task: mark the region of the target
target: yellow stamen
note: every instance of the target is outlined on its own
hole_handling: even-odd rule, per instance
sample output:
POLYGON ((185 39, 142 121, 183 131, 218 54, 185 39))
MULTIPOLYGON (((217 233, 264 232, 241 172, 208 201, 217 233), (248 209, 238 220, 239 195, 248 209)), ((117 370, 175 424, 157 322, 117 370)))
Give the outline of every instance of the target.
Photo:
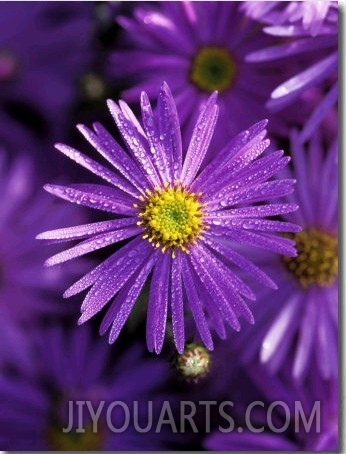
POLYGON ((204 228, 203 221, 203 216, 205 208, 204 204, 200 203, 200 196, 183 189, 182 184, 176 183, 172 186, 167 183, 161 188, 157 188, 152 192, 146 189, 147 197, 143 205, 139 207, 138 216, 145 231, 143 238, 149 238, 148 242, 154 242, 154 247, 161 247, 163 253, 169 248, 174 258, 177 247, 184 252, 188 253, 188 246, 196 243, 196 241, 204 228))
POLYGON ((190 76, 193 83, 201 90, 210 93, 216 90, 221 92, 230 87, 234 79, 236 72, 236 65, 233 58, 227 50, 221 47, 202 47, 195 57, 192 64, 190 76))
POLYGON ((325 287, 331 286, 334 282, 338 272, 338 251, 337 253, 338 242, 336 237, 330 234, 314 229, 308 229, 290 236, 295 240, 298 254, 297 257, 284 257, 283 259, 287 268, 298 280, 302 286, 306 288, 314 284, 325 287))

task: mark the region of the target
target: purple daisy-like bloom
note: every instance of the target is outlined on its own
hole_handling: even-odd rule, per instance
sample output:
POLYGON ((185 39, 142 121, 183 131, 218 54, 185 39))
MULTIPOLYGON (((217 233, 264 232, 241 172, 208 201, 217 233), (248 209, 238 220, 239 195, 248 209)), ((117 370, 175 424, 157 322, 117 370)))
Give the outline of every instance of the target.
POLYGON ((267 105, 274 110, 279 109, 296 100, 306 90, 324 82, 327 93, 306 122, 301 136, 303 140, 308 140, 331 108, 338 102, 338 85, 337 81, 338 69, 338 3, 333 1, 319 2, 306 1, 302 2, 261 2, 247 7, 251 16, 255 8, 259 17, 270 24, 264 28, 264 33, 284 39, 283 43, 249 53, 246 57, 246 61, 257 63, 271 62, 287 58, 292 63, 291 57, 296 59, 303 55, 303 70, 299 69, 297 73, 281 84, 273 91, 267 105), (263 7, 264 14, 262 15, 257 12, 263 7), (270 15, 265 13, 270 9, 270 15))
POLYGON ((0 3, 0 104, 2 109, 6 109, 17 114, 22 109, 35 109, 46 119, 50 120, 50 126, 57 134, 57 129, 64 123, 66 116, 66 110, 70 108, 75 97, 77 81, 87 69, 91 62, 91 41, 93 22, 93 4, 86 2, 70 2, 63 4, 59 2, 11 2, 5 1, 0 3))
POLYGON ((0 376, 0 441, 2 449, 24 451, 66 450, 70 452, 77 450, 105 451, 146 449, 163 450, 169 438, 164 430, 159 434, 136 432, 132 419, 122 432, 116 433, 113 428, 121 428, 124 423, 124 411, 118 406, 106 415, 113 402, 122 402, 133 415, 134 401, 138 402, 138 410, 137 423, 141 428, 146 427, 148 419, 148 401, 153 401, 155 405, 160 404, 163 398, 156 392, 165 380, 168 369, 165 363, 145 357, 143 349, 138 345, 134 345, 120 355, 112 357, 110 348, 98 338, 95 342, 88 327, 84 327, 77 331, 55 326, 39 331, 31 346, 33 362, 29 371, 24 367, 19 371, 11 374, 2 372, 0 376), (101 408, 95 429, 87 406, 87 400, 95 413, 101 408), (84 401, 82 419, 80 419, 77 401, 84 401), (62 431, 72 425, 70 432, 62 431))
POLYGON ((265 101, 272 90, 280 81, 275 71, 268 71, 266 64, 249 64, 244 57, 258 46, 267 47, 272 39, 260 32, 256 23, 244 16, 236 2, 158 2, 138 5, 134 6, 132 17, 118 16, 117 21, 124 29, 122 47, 112 54, 110 71, 119 80, 125 80, 124 85, 131 79, 131 86, 121 93, 126 102, 136 102, 142 90, 146 91, 153 101, 162 81, 166 80, 174 95, 181 124, 188 132, 192 131, 198 115, 197 107, 203 105, 214 90, 219 91, 220 119, 213 140, 217 147, 222 146, 234 135, 268 114, 265 108, 265 101))
POLYGON ((83 218, 70 212, 70 208, 54 203, 47 197, 40 193, 36 195, 33 185, 33 168, 26 157, 17 157, 9 166, 5 161, 5 150, 0 146, 1 155, 0 166, 0 192, 2 200, 0 215, 0 307, 1 329, 0 363, 15 354, 20 354, 26 347, 24 330, 28 329, 40 316, 67 312, 65 306, 56 302, 56 296, 60 294, 61 290, 66 284, 66 277, 72 273, 76 276, 76 269, 80 273, 84 266, 76 264, 68 270, 59 267, 42 272, 42 264, 44 260, 44 253, 35 240, 35 236, 42 228, 43 223, 49 229, 71 215, 78 221, 83 218))
POLYGON ((306 150, 302 145, 299 134, 293 133, 291 138, 292 162, 294 166, 292 170, 285 170, 281 176, 298 179, 294 200, 300 205, 300 211, 285 216, 285 220, 299 223, 304 229, 293 237, 296 241, 298 254, 296 258, 286 258, 263 267, 268 271, 272 269, 272 274, 280 289, 280 294, 269 294, 264 291, 258 297, 259 305, 256 314, 256 333, 248 333, 240 342, 245 361, 251 361, 260 351, 260 360, 268 365, 273 373, 284 366, 288 355, 293 354, 292 374, 294 378, 301 379, 308 370, 314 357, 320 373, 324 378, 336 377, 338 365, 338 234, 338 180, 337 147, 336 141, 325 151, 321 137, 316 134, 306 150))
POLYGON ((113 343, 117 338, 146 282, 151 274, 147 321, 147 344, 150 351, 160 352, 163 345, 167 318, 170 312, 175 344, 179 352, 183 351, 185 342, 184 323, 184 310, 191 311, 203 341, 210 350, 214 347, 209 327, 213 327, 222 339, 226 336, 224 320, 236 331, 240 330, 239 316, 253 324, 253 317, 245 300, 255 300, 255 294, 238 276, 233 267, 238 266, 264 285, 276 288, 272 280, 236 250, 240 243, 295 257, 294 240, 276 235, 280 232, 297 232, 301 229, 294 224, 273 219, 264 219, 297 210, 296 203, 271 203, 267 201, 292 193, 294 180, 288 179, 272 181, 272 177, 288 163, 291 158, 283 156, 283 151, 262 154, 269 145, 265 129, 266 121, 259 122, 237 136, 207 165, 202 164, 212 137, 218 114, 216 93, 212 94, 199 115, 187 152, 183 153, 176 106, 167 84, 163 83, 158 99, 157 114, 153 115, 147 95, 143 92, 141 98, 143 127, 125 102, 119 100, 119 106, 110 99, 108 106, 126 145, 126 152, 101 125, 96 123, 93 131, 80 124, 78 128, 85 137, 115 169, 111 170, 67 145, 57 144, 57 149, 107 182, 110 186, 90 184, 65 186, 45 185, 47 191, 68 201, 110 213, 115 217, 110 220, 42 233, 37 238, 52 241, 82 240, 79 244, 50 258, 45 264, 55 265, 128 239, 126 244, 64 292, 67 298, 91 287, 81 307, 82 313, 78 323, 86 322, 115 297, 101 325, 100 332, 104 333, 111 327, 109 339, 113 343))
POLYGON ((289 373, 272 376, 262 365, 256 364, 247 368, 249 383, 246 385, 252 387, 249 391, 250 397, 244 392, 245 398, 242 405, 234 403, 236 424, 244 430, 238 431, 236 427, 232 432, 224 433, 215 431, 204 440, 204 448, 215 451, 287 451, 294 452, 298 451, 311 452, 336 452, 338 448, 338 380, 325 381, 315 373, 316 365, 311 368, 309 376, 303 385, 299 386, 289 378, 289 373), (244 418, 246 410, 252 402, 256 403, 249 415, 248 419, 244 418), (270 424, 268 424, 268 418, 270 404, 273 410, 270 414, 270 424), (308 421, 311 416, 311 426, 305 425, 304 420, 308 421))

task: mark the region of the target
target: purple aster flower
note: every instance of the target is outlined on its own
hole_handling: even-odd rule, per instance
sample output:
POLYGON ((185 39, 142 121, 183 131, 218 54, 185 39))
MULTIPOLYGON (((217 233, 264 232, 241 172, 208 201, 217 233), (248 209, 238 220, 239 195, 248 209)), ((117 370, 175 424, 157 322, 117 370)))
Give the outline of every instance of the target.
MULTIPOLYGON (((42 228, 43 223, 48 229, 60 222, 67 216, 74 216, 76 220, 82 217, 70 213, 66 206, 58 205, 41 194, 37 195, 33 187, 33 169, 26 157, 16 158, 10 166, 5 161, 4 149, 0 147, 2 152, 0 164, 0 191, 2 202, 0 217, 0 313, 2 338, 0 352, 0 363, 13 354, 14 345, 22 345, 17 351, 25 349, 25 335, 22 330, 35 322, 38 316, 61 313, 66 313, 66 306, 56 303, 56 296, 60 294, 62 286, 66 285, 66 278, 71 272, 76 275, 76 265, 69 270, 60 268, 42 271, 42 264, 44 260, 44 253, 35 240, 35 236, 42 228)), ((82 263, 78 267, 79 274, 84 267, 82 263)))
POLYGON ((278 376, 271 376, 261 365, 257 364, 247 368, 249 391, 243 393, 243 403, 234 402, 234 412, 233 417, 236 422, 236 427, 232 432, 222 433, 216 430, 204 440, 204 448, 217 451, 284 451, 325 452, 338 451, 338 386, 337 380, 326 381, 315 375, 316 366, 311 368, 309 377, 302 386, 298 386, 290 379, 289 374, 282 374, 278 376), (246 411, 251 403, 256 401, 264 403, 253 407, 249 417, 251 424, 257 431, 262 430, 256 433, 251 427, 247 426, 245 418, 246 411), (304 417, 308 420, 312 414, 312 423, 310 429, 304 427, 304 417), (268 424, 268 410, 271 404, 273 409, 270 415, 270 424, 268 424), (283 429, 281 433, 275 432, 272 428, 283 429), (242 427, 243 431, 237 431, 238 427, 242 427))
MULTIPOLYGON (((316 134, 306 150, 302 145, 298 133, 293 133, 291 139, 292 162, 294 167, 290 170, 286 169, 281 176, 298 179, 294 200, 301 206, 299 212, 285 215, 284 219, 290 222, 296 222, 303 227, 302 231, 292 236, 296 240, 298 255, 294 258, 286 258, 275 261, 271 258, 266 270, 270 270, 280 289, 280 293, 261 292, 258 296, 258 307, 255 316, 257 324, 255 333, 248 332, 240 341, 244 359, 249 362, 259 353, 261 362, 266 363, 272 372, 282 368, 289 355, 293 354, 292 376, 297 379, 302 379, 315 358, 320 374, 325 378, 337 376, 338 358, 338 233, 338 180, 337 147, 336 140, 326 151, 321 137, 316 134)), ((292 202, 292 197, 286 200, 292 202)))
POLYGON ((66 118, 66 110, 70 108, 75 96, 77 79, 86 71, 91 61, 91 48, 93 9, 93 4, 86 2, 70 2, 66 3, 56 2, 11 2, 6 1, 0 3, 0 102, 1 108, 13 112, 17 115, 24 107, 25 110, 35 108, 43 118, 49 119, 51 128, 57 128, 63 124, 66 118))
POLYGON ((182 125, 190 134, 198 117, 198 107, 205 103, 209 95, 215 90, 219 91, 220 119, 213 140, 217 147, 228 142, 230 137, 267 115, 264 104, 271 91, 280 80, 277 76, 280 70, 268 72, 266 64, 248 64, 244 57, 258 46, 268 46, 272 39, 260 32, 256 23, 244 16, 236 2, 183 2, 158 2, 133 6, 133 17, 118 16, 117 21, 125 29, 121 48, 113 53, 111 61, 111 71, 117 79, 126 83, 131 79, 131 86, 122 92, 123 98, 129 102, 136 102, 142 90, 146 91, 151 99, 155 98, 162 81, 167 80, 176 101, 178 113, 182 125))
MULTIPOLYGON (((0 377, 0 441, 2 449, 23 451, 59 450, 73 451, 77 450, 106 451, 111 450, 164 449, 167 437, 164 430, 159 434, 135 432, 133 420, 123 432, 115 433, 107 421, 107 411, 113 402, 120 401, 127 406, 134 417, 134 401, 138 401, 139 411, 137 421, 140 428, 146 427, 148 420, 148 401, 161 402, 162 398, 156 393, 160 385, 164 382, 168 368, 163 362, 144 357, 142 348, 138 345, 133 346, 120 355, 113 357, 106 343, 93 339, 90 330, 84 327, 76 331, 55 326, 36 333, 32 348, 34 363, 32 370, 28 371, 24 368, 16 374, 2 373, 0 377), (83 407, 83 417, 80 424, 76 401, 89 401, 95 414, 104 400, 104 403, 94 432, 90 415, 85 403, 83 407), (62 431, 71 425, 72 429, 66 433, 62 431), (82 426, 83 432, 77 431, 82 426), (73 403, 71 418, 71 401, 73 403)), ((119 411, 119 406, 108 415, 114 428, 121 428, 124 423, 124 411, 119 411)))
POLYGON ((302 132, 302 139, 306 140, 310 138, 316 128, 322 121, 332 106, 336 105, 338 97, 338 85, 337 81, 338 69, 338 2, 330 1, 320 2, 305 1, 301 2, 260 2, 245 6, 251 16, 255 16, 271 25, 264 27, 264 33, 284 39, 282 43, 271 47, 266 47, 250 53, 246 56, 246 61, 258 64, 286 59, 289 66, 296 66, 296 60, 302 56, 302 63, 298 66, 297 73, 281 84, 271 93, 271 97, 268 103, 268 107, 277 110, 296 100, 305 91, 311 87, 324 83, 323 88, 326 94, 320 104, 316 107, 307 121, 302 132), (259 12, 263 8, 263 15, 259 12))
POLYGON ((147 95, 143 92, 141 98, 143 126, 139 123, 126 103, 119 101, 119 106, 110 99, 108 106, 126 145, 126 152, 101 125, 96 123, 93 131, 80 124, 78 128, 85 137, 115 169, 111 170, 67 145, 57 144, 57 149, 111 185, 88 184, 66 186, 46 185, 45 190, 68 201, 111 213, 114 219, 90 224, 60 229, 40 234, 39 239, 54 241, 82 240, 79 244, 50 258, 46 265, 56 265, 99 249, 127 240, 126 244, 64 292, 67 298, 91 287, 82 305, 79 323, 84 323, 101 310, 110 300, 114 299, 101 325, 100 332, 104 333, 111 327, 109 339, 111 343, 116 340, 147 280, 151 276, 148 304, 147 329, 147 344, 150 351, 160 352, 163 344, 167 317, 171 316, 175 344, 180 354, 185 348, 184 309, 191 311, 203 341, 209 349, 213 348, 210 325, 222 339, 226 336, 223 320, 238 332, 240 315, 253 324, 253 318, 246 301, 255 299, 254 293, 237 275, 233 267, 239 267, 268 287, 277 288, 271 279, 236 251, 237 244, 246 244, 290 256, 296 256, 293 239, 276 236, 278 232, 297 232, 301 229, 295 224, 264 218, 295 211, 298 206, 294 203, 260 203, 292 192, 293 180, 271 181, 271 177, 286 165, 290 159, 280 151, 261 156, 270 143, 265 138, 265 121, 256 124, 236 137, 207 166, 202 164, 214 131, 218 113, 216 93, 212 94, 201 112, 186 153, 183 158, 179 123, 175 104, 168 86, 165 82, 159 94, 157 116, 153 115, 147 95))

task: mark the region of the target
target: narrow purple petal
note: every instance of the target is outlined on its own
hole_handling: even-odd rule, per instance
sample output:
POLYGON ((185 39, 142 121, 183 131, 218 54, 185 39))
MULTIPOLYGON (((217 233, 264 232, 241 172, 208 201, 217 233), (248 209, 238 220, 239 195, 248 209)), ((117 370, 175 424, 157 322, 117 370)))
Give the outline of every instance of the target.
POLYGON ((55 148, 71 159, 97 176, 98 176, 114 186, 131 195, 134 197, 138 197, 141 193, 120 176, 116 175, 115 173, 88 157, 83 154, 77 150, 69 146, 62 144, 56 144, 55 148))
POLYGON ((79 320, 80 324, 85 322, 102 309, 108 302, 123 286, 148 258, 152 252, 152 248, 149 243, 143 242, 142 238, 136 238, 122 248, 113 256, 114 260, 101 275, 88 293, 81 307, 82 314, 79 320))
POLYGON ((142 119, 148 142, 152 160, 161 179, 162 183, 169 182, 170 180, 170 175, 168 161, 163 145, 160 139, 160 137, 149 99, 146 93, 142 91, 141 96, 141 103, 142 119))
POLYGON ((114 231, 109 232, 94 236, 78 244, 78 245, 59 253, 49 258, 45 263, 46 266, 51 266, 59 264, 70 260, 74 258, 82 256, 88 253, 93 252, 100 249, 140 234, 143 231, 137 226, 132 227, 128 227, 114 231))
POLYGON ((248 274, 253 276, 257 281, 266 286, 270 288, 277 289, 277 285, 269 278, 270 277, 254 264, 234 250, 228 245, 223 242, 218 242, 216 237, 207 233, 203 238, 203 242, 216 251, 222 256, 224 260, 230 261, 248 273, 248 274))
POLYGON ((205 289, 212 299, 229 325, 235 330, 238 331, 240 330, 240 325, 237 317, 234 312, 231 308, 228 300, 221 290, 219 286, 211 276, 203 262, 205 261, 204 257, 199 254, 196 246, 192 251, 190 258, 192 264, 197 274, 205 289))
POLYGON ((182 282, 182 258, 180 253, 177 253, 177 255, 172 261, 171 288, 171 305, 172 321, 172 325, 174 340, 178 353, 182 354, 184 350, 185 344, 184 317, 183 291, 182 282))
POLYGON ((249 323, 253 323, 254 321, 252 314, 247 305, 240 295, 243 295, 254 302, 256 298, 252 290, 221 261, 217 257, 217 256, 202 244, 200 244, 199 249, 200 259, 204 258, 205 265, 208 269, 210 276, 214 281, 219 283, 219 288, 228 299, 233 311, 237 316, 242 315, 249 323))
POLYGON ((209 350, 213 350, 214 346, 212 338, 210 331, 202 306, 202 301, 197 292, 194 279, 190 271, 188 263, 185 257, 182 261, 182 273, 185 291, 187 296, 188 303, 190 308, 196 324, 200 335, 203 342, 209 350))
POLYGON ((293 185, 295 184, 296 180, 290 179, 277 180, 269 181, 248 187, 238 189, 225 198, 220 201, 217 194, 214 195, 213 200, 208 200, 208 210, 213 211, 216 207, 223 208, 230 206, 236 206, 237 204, 241 204, 259 202, 266 200, 266 201, 293 193, 294 189, 293 185))
MULTIPOLYGON (((284 97, 288 95, 292 96, 293 93, 297 95, 302 91, 318 83, 330 74, 336 71, 338 59, 338 53, 333 53, 312 66, 286 81, 275 89, 271 94, 271 99, 275 100, 284 97)), ((268 105, 270 108, 270 103, 268 105)))
POLYGON ((229 219, 235 219, 244 218, 274 216, 292 212, 297 210, 298 206, 295 204, 269 204, 265 205, 261 205, 249 207, 243 207, 232 209, 227 209, 220 211, 213 212, 207 215, 206 220, 220 219, 223 225, 227 225, 226 221, 229 219))
POLYGON ((280 312, 271 326, 264 339, 262 343, 262 347, 260 353, 260 360, 264 363, 268 362, 275 353, 280 346, 284 341, 285 335, 288 329, 291 327, 293 319, 295 318, 299 310, 301 297, 299 293, 293 293, 280 312))
POLYGON ((215 127, 218 114, 218 106, 215 104, 217 99, 217 94, 215 91, 209 98, 201 113, 196 123, 188 149, 186 154, 180 179, 187 185, 191 183, 197 174, 208 149, 215 127))
POLYGON ((235 243, 246 244, 259 248, 261 248, 281 254, 293 257, 297 255, 295 248, 295 243, 292 239, 272 235, 264 233, 257 233, 243 230, 230 230, 229 228, 220 226, 213 225, 210 233, 218 236, 222 235, 234 241, 235 243))
POLYGON ((168 308, 168 297, 171 268, 171 255, 163 253, 156 265, 150 287, 148 307, 147 334, 147 339, 148 349, 151 351, 155 350, 157 354, 161 352, 164 340, 168 308))
POLYGON ((69 227, 43 232, 36 236, 36 239, 45 240, 51 240, 68 241, 80 239, 83 239, 102 232, 115 230, 124 227, 130 227, 136 225, 137 218, 135 217, 133 218, 129 218, 117 219, 108 221, 104 221, 93 223, 85 224, 77 226, 69 227))
POLYGON ((158 104, 157 108, 158 110, 159 128, 160 140, 161 140, 165 151, 168 156, 170 156, 171 174, 170 176, 172 181, 180 177, 182 169, 182 145, 179 120, 176 105, 172 96, 172 94, 167 84, 164 82, 161 88, 158 98, 158 104))
POLYGON ((48 184, 43 187, 48 192, 67 201, 99 210, 126 216, 133 216, 136 214, 136 210, 133 206, 134 199, 124 195, 124 193, 108 187, 99 185, 76 185, 66 186, 52 185, 48 184))
POLYGON ((107 102, 109 109, 126 144, 136 162, 153 186, 159 185, 160 181, 155 168, 150 158, 148 151, 148 144, 146 144, 143 137, 134 126, 132 122, 127 118, 113 100, 109 100, 107 102))
POLYGON ((143 187, 143 178, 146 182, 146 177, 135 163, 115 140, 102 125, 98 123, 93 124, 95 132, 89 130, 85 125, 77 125, 77 128, 94 148, 115 168, 140 192, 144 192, 143 187))
MULTIPOLYGON (((140 271, 135 281, 131 282, 126 288, 124 287, 116 298, 113 304, 116 310, 116 314, 110 314, 115 316, 110 333, 109 338, 109 343, 114 343, 119 336, 120 332, 124 325, 143 287, 154 264, 153 255, 149 260, 143 267, 140 271)), ((111 306, 110 310, 113 308, 111 306)))
POLYGON ((287 43, 266 48, 247 54, 244 61, 251 62, 262 62, 285 58, 289 56, 295 55, 306 52, 310 52, 316 49, 321 49, 333 46, 335 46, 335 37, 329 37, 321 36, 317 37, 312 41, 310 37, 305 39, 297 40, 287 43))

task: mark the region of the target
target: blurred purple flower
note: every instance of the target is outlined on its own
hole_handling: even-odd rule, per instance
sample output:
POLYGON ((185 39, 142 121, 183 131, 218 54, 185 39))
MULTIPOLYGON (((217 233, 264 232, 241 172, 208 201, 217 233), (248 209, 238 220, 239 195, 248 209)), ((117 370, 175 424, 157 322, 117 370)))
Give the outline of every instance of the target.
POLYGON ((325 381, 315 374, 316 366, 312 367, 308 378, 303 385, 298 386, 290 378, 289 373, 284 373, 278 376, 271 376, 261 365, 257 364, 247 368, 250 380, 248 384, 253 402, 260 402, 264 405, 257 404, 253 407, 248 419, 257 432, 247 425, 245 414, 251 402, 247 395, 240 404, 235 402, 233 417, 237 425, 232 432, 225 433, 215 431, 204 440, 204 448, 215 451, 284 451, 325 452, 338 451, 338 387, 337 380, 325 381), (312 416, 310 429, 304 427, 304 414, 307 422, 312 416), (271 424, 268 424, 268 408, 272 405, 273 410, 270 416, 271 424), (238 431, 237 427, 242 427, 243 431, 238 431), (275 432, 273 428, 282 430, 275 432))
MULTIPOLYGON (((85 327, 78 330, 64 330, 60 327, 50 327, 39 331, 33 343, 35 366, 33 370, 12 374, 3 373, 0 377, 0 439, 1 447, 6 450, 35 450, 65 450, 69 451, 82 450, 111 450, 164 449, 165 443, 164 430, 159 434, 136 432, 132 421, 126 430, 115 434, 107 424, 107 410, 114 401, 122 401, 133 414, 133 401, 139 401, 138 427, 145 427, 148 420, 148 401, 152 400, 154 404, 162 398, 155 394, 166 378, 167 365, 159 361, 144 357, 142 348, 138 345, 133 346, 120 356, 112 358, 109 347, 103 342, 92 338, 90 330, 85 327), (83 407, 82 427, 85 431, 79 433, 75 431, 80 425, 76 401, 90 401, 93 411, 96 412, 101 402, 105 401, 95 432, 87 405, 83 407), (69 412, 69 401, 73 401, 73 426, 71 432, 63 433, 63 429, 68 427, 71 420, 69 412)), ((124 423, 124 411, 119 411, 119 406, 110 413, 111 422, 115 428, 121 428, 124 423)))
POLYGON ((298 182, 294 198, 289 196, 288 202, 296 201, 300 207, 299 212, 285 215, 284 219, 290 222, 295 222, 303 227, 303 231, 295 235, 298 253, 297 257, 276 261, 271 258, 267 267, 259 259, 256 263, 272 274, 280 289, 280 293, 274 294, 260 291, 255 315, 256 325, 256 332, 247 332, 240 338, 234 340, 243 351, 243 358, 250 362, 260 350, 260 360, 274 372, 283 367, 293 353, 292 376, 297 379, 303 379, 315 358, 320 374, 325 378, 336 377, 338 362, 338 281, 337 277, 338 257, 338 180, 337 147, 336 140, 327 151, 320 136, 316 134, 310 143, 308 149, 303 148, 298 133, 292 133, 291 146, 293 169, 282 172, 281 177, 296 178, 298 182))
POLYGON ((0 147, 1 153, 0 168, 0 192, 2 200, 0 215, 0 313, 2 338, 0 352, 0 362, 13 354, 13 349, 19 352, 26 347, 19 344, 23 338, 22 327, 26 328, 36 320, 38 316, 60 313, 66 313, 66 306, 53 300, 60 294, 62 286, 66 285, 66 278, 71 272, 76 276, 76 269, 80 273, 83 268, 75 266, 69 270, 60 268, 42 270, 42 265, 44 261, 44 252, 37 244, 35 237, 44 224, 48 229, 60 222, 68 216, 72 216, 69 209, 65 206, 54 203, 42 194, 36 195, 33 185, 33 169, 26 157, 17 157, 11 165, 6 164, 4 150, 0 147), (19 345, 18 350, 14 345, 19 345))
POLYGON ((265 137, 265 120, 236 136, 206 167, 202 164, 215 128, 218 112, 215 93, 211 95, 201 112, 184 160, 176 107, 168 85, 164 83, 159 95, 157 116, 153 115, 147 95, 143 91, 141 99, 143 129, 126 103, 109 101, 109 108, 127 147, 126 152, 100 124, 94 124, 94 132, 82 125, 78 127, 82 134, 116 170, 112 171, 69 146, 58 144, 57 149, 113 186, 86 184, 66 186, 46 185, 46 191, 70 202, 88 206, 115 215, 115 219, 42 233, 37 238, 52 241, 84 240, 76 246, 49 258, 46 265, 55 265, 125 240, 130 240, 106 260, 64 292, 67 298, 91 287, 82 305, 82 315, 78 323, 84 323, 98 312, 115 296, 100 328, 101 335, 112 325, 109 338, 111 343, 116 340, 151 272, 147 325, 147 344, 150 351, 160 352, 164 341, 167 316, 171 314, 174 339, 178 351, 182 352, 185 344, 184 321, 184 304, 192 313, 203 341, 209 349, 214 349, 208 321, 222 339, 226 337, 223 319, 237 332, 240 328, 238 317, 243 316, 248 322, 253 323, 252 315, 244 299, 255 300, 255 295, 230 266, 243 269, 264 285, 277 288, 271 279, 236 251, 237 245, 246 244, 291 256, 296 256, 293 239, 277 237, 277 232, 296 232, 301 229, 295 224, 273 220, 262 219, 297 210, 297 204, 267 203, 251 207, 251 203, 277 198, 293 191, 292 180, 267 181, 289 162, 281 150, 260 156, 270 143, 265 137))
POLYGON ((251 65, 245 61, 245 55, 259 46, 267 46, 273 40, 259 31, 256 23, 245 17, 240 11, 237 2, 183 2, 159 2, 136 5, 133 10, 133 17, 118 16, 117 20, 125 30, 121 48, 112 54, 110 70, 118 80, 131 81, 131 86, 122 92, 123 98, 129 102, 136 102, 142 90, 146 91, 151 99, 154 99, 162 80, 167 80, 176 101, 181 124, 190 134, 198 117, 198 106, 202 106, 213 91, 218 90, 220 97, 220 120, 212 141, 217 147, 226 145, 230 137, 267 115, 264 104, 271 91, 280 80, 275 71, 268 71, 266 64, 251 65))
POLYGON ((280 85, 271 94, 271 98, 268 103, 268 107, 277 110, 298 99, 299 95, 307 89, 323 82, 326 84, 327 92, 323 99, 307 120, 301 135, 302 140, 308 140, 331 108, 338 102, 338 85, 337 81, 338 69, 338 3, 333 1, 305 1, 301 2, 257 2, 253 4, 243 6, 253 18, 255 16, 271 25, 264 27, 264 33, 284 39, 282 43, 271 47, 267 47, 249 53, 246 57, 246 62, 265 63, 285 59, 290 66, 292 62, 290 56, 296 60, 300 55, 304 55, 303 69, 280 85), (263 14, 259 13, 263 7, 263 14))
MULTIPOLYGON (((76 96, 76 86, 79 78, 88 67, 91 61, 92 24, 93 3, 83 2, 7 2, 0 3, 0 105, 2 109, 20 110, 24 105, 37 108, 41 115, 50 122, 51 129, 58 128, 66 122, 66 114, 76 96)), ((62 134, 59 129, 57 133, 62 134)))

